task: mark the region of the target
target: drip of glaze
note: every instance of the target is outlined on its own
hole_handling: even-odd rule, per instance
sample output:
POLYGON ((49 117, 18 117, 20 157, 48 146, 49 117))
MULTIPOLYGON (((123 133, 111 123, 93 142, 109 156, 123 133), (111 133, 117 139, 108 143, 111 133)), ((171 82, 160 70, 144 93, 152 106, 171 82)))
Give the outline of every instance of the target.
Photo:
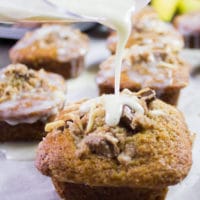
POLYGON ((124 94, 120 94, 119 96, 113 95, 104 95, 95 99, 90 100, 85 103, 81 106, 80 111, 83 113, 89 112, 91 108, 97 105, 98 104, 102 104, 105 109, 105 121, 107 125, 112 126, 116 126, 120 121, 120 119, 122 115, 123 110, 123 106, 126 105, 130 107, 134 112, 140 114, 144 114, 144 110, 142 106, 140 105, 139 100, 136 96, 131 96, 124 94))
POLYGON ((26 161, 31 161, 35 159, 36 151, 37 145, 38 147, 38 142, 10 142, 8 143, 0 143, 0 153, 2 153, 8 161, 9 160, 26 161))
POLYGON ((47 93, 41 94, 40 95, 41 98, 43 94, 43 99, 41 100, 35 100, 34 97, 29 94, 29 97, 27 101, 24 96, 24 100, 17 100, 15 99, 9 100, 0 104, 0 108, 1 120, 5 121, 9 124, 14 126, 15 125, 22 123, 26 123, 31 124, 36 122, 39 120, 44 121, 50 116, 56 114, 63 105, 65 97, 63 93, 58 91, 54 92, 50 93, 52 94, 47 93), (31 98, 31 96, 33 101, 31 106, 27 107, 26 106, 26 102, 30 102, 31 98), (34 115, 34 113, 38 113, 38 115, 34 115), (21 107, 17 106, 21 104, 21 107))

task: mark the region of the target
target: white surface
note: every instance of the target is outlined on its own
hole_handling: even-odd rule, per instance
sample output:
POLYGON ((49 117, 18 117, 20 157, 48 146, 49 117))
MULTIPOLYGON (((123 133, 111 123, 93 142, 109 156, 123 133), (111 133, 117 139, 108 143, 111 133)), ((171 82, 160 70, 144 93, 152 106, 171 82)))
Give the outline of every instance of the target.
MULTIPOLYGON (((59 198, 54 190, 54 189, 49 178, 41 175, 34 167, 34 162, 7 161, 2 156, 0 159, 0 200, 58 200, 59 198)), ((168 195, 167 200, 200 200, 200 126, 200 94, 199 90, 200 82, 200 74, 198 75, 191 80, 189 87, 183 91, 180 100, 179 107, 184 113, 191 131, 197 134, 193 152, 193 157, 194 163, 188 178, 186 179, 180 184, 171 188, 168 195)), ((95 83, 95 78, 94 74, 97 70, 97 65, 108 56, 108 52, 106 51, 104 42, 100 41, 92 41, 91 50, 88 56, 87 65, 89 66, 79 79, 70 80, 68 84, 68 101, 78 100, 78 98, 93 97, 97 96, 98 92, 95 83)), ((193 53, 186 51, 186 58, 192 57, 193 64, 194 62, 194 57, 199 60, 199 61, 195 60, 195 64, 200 63, 200 58, 200 56, 192 56, 193 53)))

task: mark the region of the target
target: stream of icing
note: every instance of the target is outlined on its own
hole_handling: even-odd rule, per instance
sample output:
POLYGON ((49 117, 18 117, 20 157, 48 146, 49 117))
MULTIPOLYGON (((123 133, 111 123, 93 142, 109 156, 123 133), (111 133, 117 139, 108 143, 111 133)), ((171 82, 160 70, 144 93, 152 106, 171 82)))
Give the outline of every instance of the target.
POLYGON ((89 108, 100 101, 103 103, 106 113, 105 121, 108 125, 113 126, 117 125, 119 123, 123 108, 124 105, 128 105, 132 108, 137 112, 143 113, 142 107, 138 102, 136 98, 135 99, 120 94, 120 89, 121 69, 122 61, 126 44, 130 34, 132 26, 131 17, 135 11, 140 9, 148 3, 148 0, 112 0, 75 0, 47 0, 58 7, 65 8, 69 11, 77 14, 81 16, 86 16, 89 18, 95 18, 98 22, 111 27, 117 31, 118 37, 118 41, 116 53, 115 58, 115 95, 106 95, 92 100, 92 105, 90 103, 82 107, 83 110, 90 111, 85 107, 89 108))

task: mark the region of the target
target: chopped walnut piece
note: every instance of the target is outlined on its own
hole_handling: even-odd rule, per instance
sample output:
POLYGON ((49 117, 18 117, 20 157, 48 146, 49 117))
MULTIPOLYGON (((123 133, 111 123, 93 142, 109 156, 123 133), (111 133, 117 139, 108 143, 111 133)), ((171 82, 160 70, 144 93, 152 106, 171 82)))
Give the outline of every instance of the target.
POLYGON ((131 108, 127 107, 129 106, 124 106, 123 111, 122 118, 121 116, 121 121, 120 121, 122 125, 129 129, 130 134, 136 134, 138 132, 142 129, 142 124, 143 126, 142 122, 145 120, 143 120, 144 116, 136 113, 132 112, 131 108))
POLYGON ((136 127, 132 127, 131 124, 132 121, 134 117, 135 113, 133 112, 132 111, 130 107, 126 106, 124 106, 122 116, 120 122, 125 125, 125 126, 129 128, 133 129, 136 127))
POLYGON ((128 144, 130 143, 126 144, 123 152, 119 154, 118 159, 117 157, 118 161, 122 164, 125 164, 126 165, 130 163, 132 159, 135 155, 136 151, 135 153, 135 146, 134 148, 133 144, 128 144))
POLYGON ((90 134, 83 139, 79 145, 79 148, 77 152, 78 157, 82 157, 88 150, 92 153, 110 158, 114 158, 117 157, 120 152, 120 150, 118 146, 117 145, 119 141, 118 139, 114 137, 111 133, 93 133, 91 134, 90 134))
POLYGON ((117 158, 120 163, 126 165, 130 163, 132 159, 131 157, 127 155, 123 152, 120 154, 119 154, 118 158, 117 158))
POLYGON ((66 123, 67 122, 72 122, 77 125, 80 130, 83 131, 83 128, 81 120, 78 114, 68 113, 70 114, 66 114, 64 115, 66 123))
POLYGON ((76 142, 77 144, 79 142, 82 137, 82 136, 84 133, 79 127, 77 124, 71 121, 67 121, 66 124, 66 125, 70 131, 71 135, 72 135, 76 142))
POLYGON ((142 99, 148 104, 154 100, 155 100, 156 96, 156 95, 155 91, 148 88, 147 88, 145 89, 144 89, 138 92, 137 95, 140 99, 142 99))
MULTIPOLYGON (((130 134, 135 134, 145 127, 149 127, 152 126, 152 122, 151 121, 146 115, 142 115, 134 112, 129 106, 125 105, 123 108, 122 117, 121 115, 120 124, 123 126, 129 129, 130 134)), ((156 95, 155 91, 148 88, 142 90, 137 93, 136 94, 140 100, 142 102, 140 102, 143 107, 145 111, 145 113, 148 113, 148 104, 153 101, 156 97, 156 95)), ((125 92, 129 92, 126 90, 122 91, 125 92)))

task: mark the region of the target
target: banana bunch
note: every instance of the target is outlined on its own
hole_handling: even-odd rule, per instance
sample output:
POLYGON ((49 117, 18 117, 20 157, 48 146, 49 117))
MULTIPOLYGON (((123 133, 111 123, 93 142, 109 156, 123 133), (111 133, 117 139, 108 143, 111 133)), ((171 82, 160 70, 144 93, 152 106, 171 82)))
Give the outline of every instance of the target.
POLYGON ((152 5, 158 13, 160 17, 160 18, 166 21, 171 21, 171 20, 176 12, 181 14, 186 13, 193 11, 200 10, 200 0, 152 0, 152 5))

